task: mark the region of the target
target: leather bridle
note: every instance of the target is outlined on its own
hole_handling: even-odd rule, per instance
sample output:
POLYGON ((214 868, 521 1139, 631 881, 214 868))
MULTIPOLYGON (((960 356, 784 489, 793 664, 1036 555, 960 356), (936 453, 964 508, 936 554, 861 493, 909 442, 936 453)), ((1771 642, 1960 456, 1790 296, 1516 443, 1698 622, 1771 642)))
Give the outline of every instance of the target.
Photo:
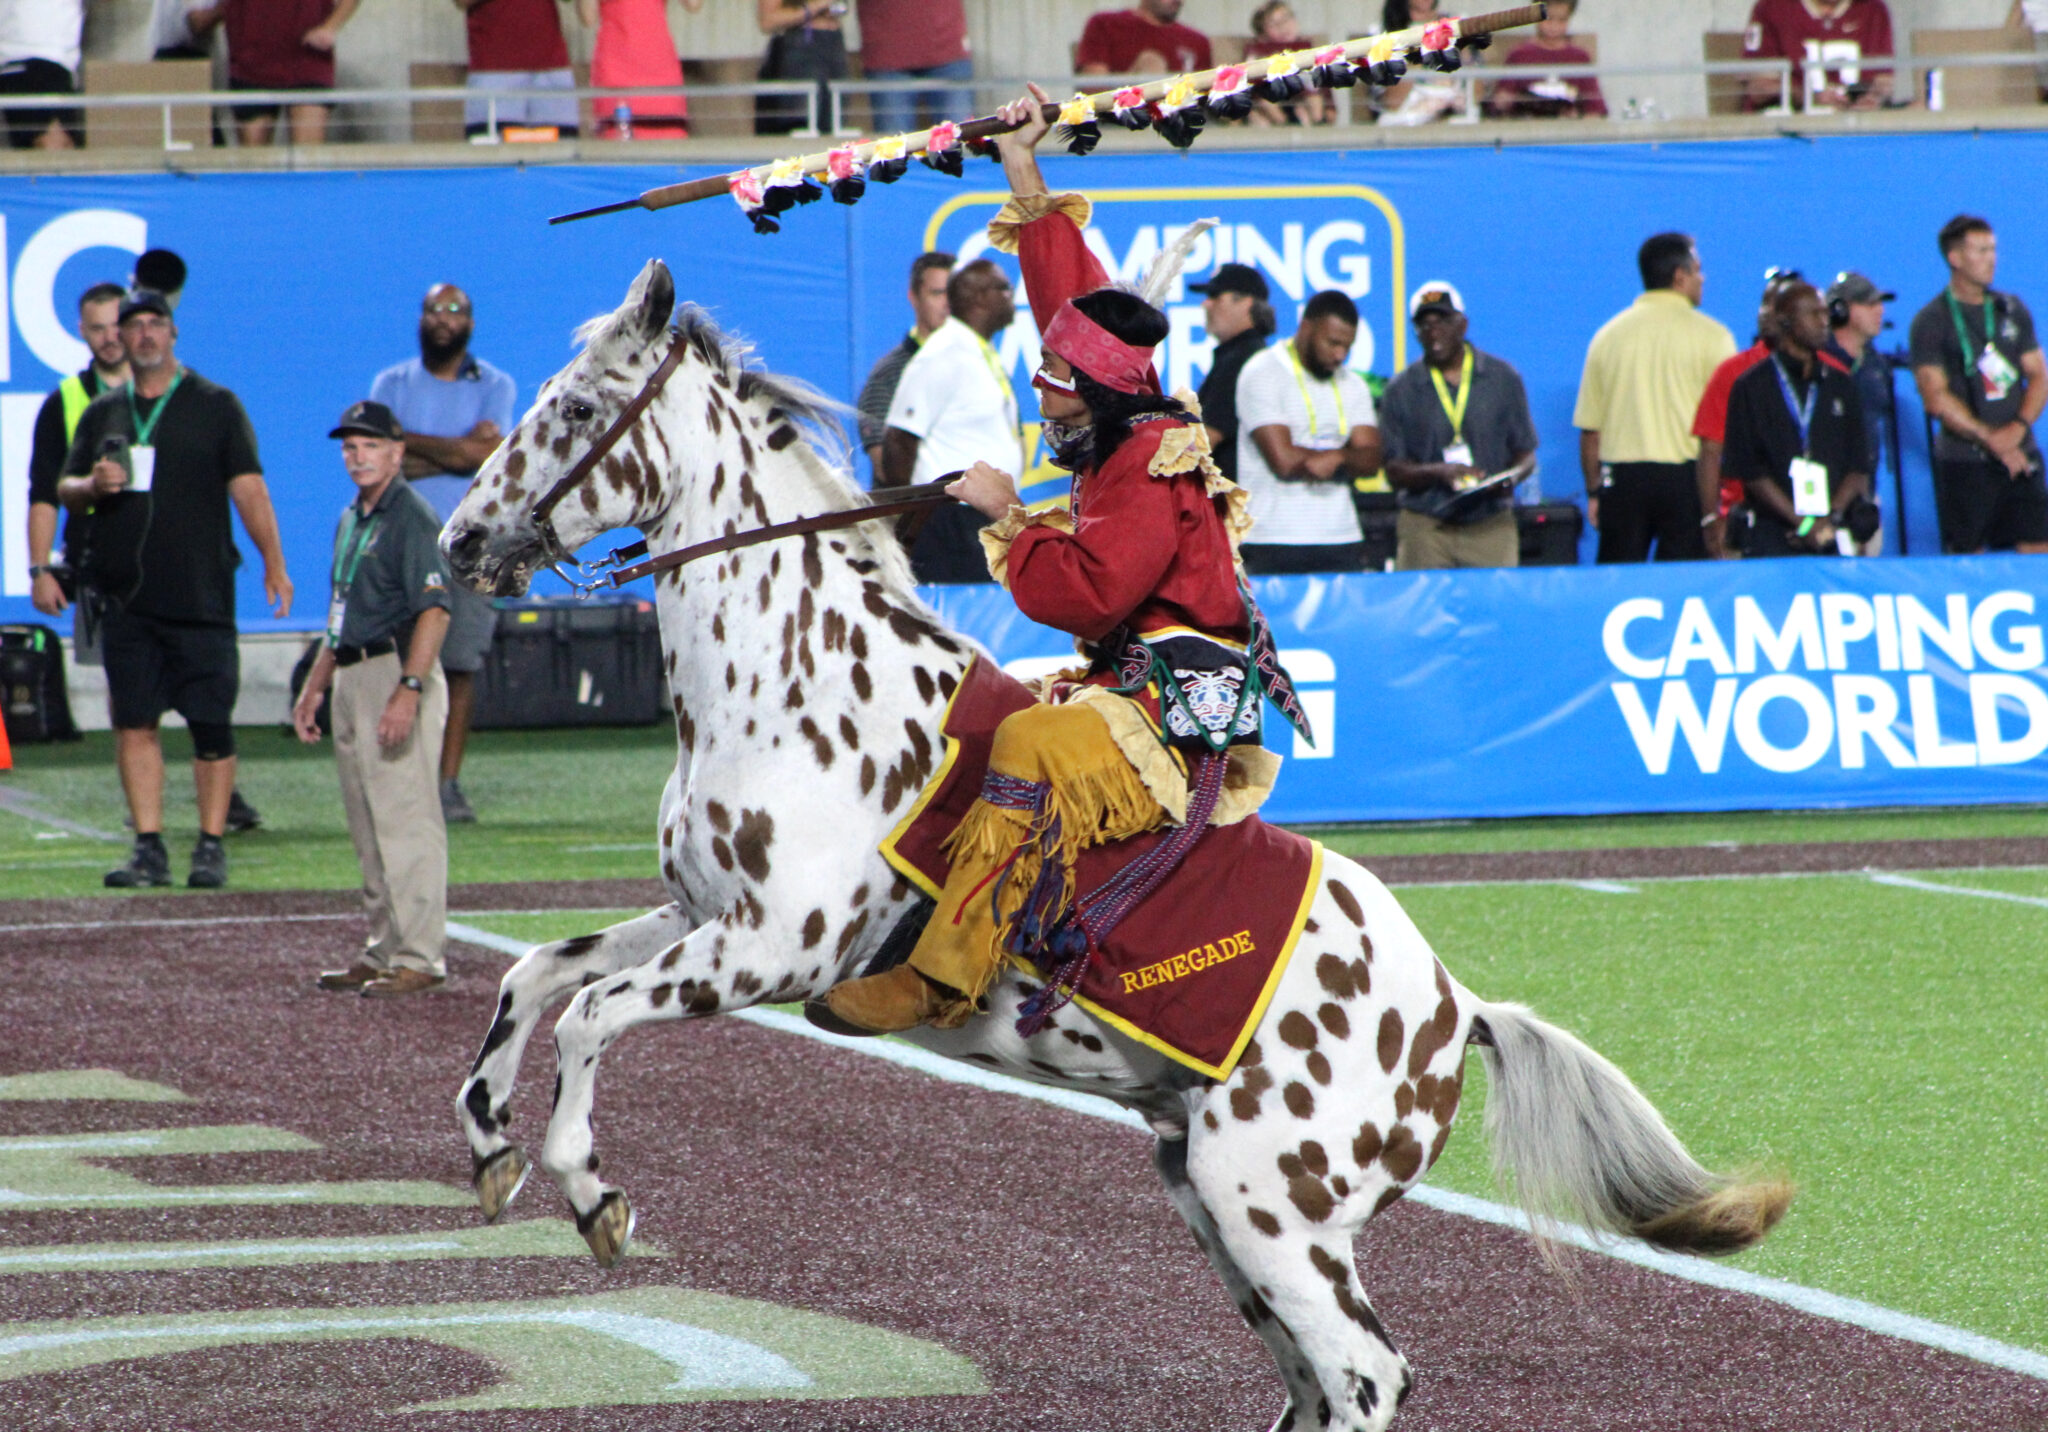
POLYGON ((550 519, 553 508, 597 467, 657 398, 682 361, 686 342, 678 329, 670 329, 670 348, 643 386, 586 453, 536 502, 529 515, 539 536, 547 564, 582 598, 608 586, 616 588, 638 578, 677 568, 710 555, 806 533, 850 527, 869 521, 915 513, 926 515, 952 497, 945 489, 962 474, 954 472, 932 483, 870 490, 870 502, 858 507, 730 534, 650 558, 645 540, 617 549, 594 563, 578 562, 562 543, 550 519))

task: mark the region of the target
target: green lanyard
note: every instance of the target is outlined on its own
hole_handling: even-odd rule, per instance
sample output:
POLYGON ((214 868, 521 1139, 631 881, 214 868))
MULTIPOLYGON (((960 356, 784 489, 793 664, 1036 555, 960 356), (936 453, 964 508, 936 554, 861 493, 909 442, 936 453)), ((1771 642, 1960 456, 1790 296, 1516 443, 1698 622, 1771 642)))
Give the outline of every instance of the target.
POLYGON ((127 399, 134 425, 134 442, 136 446, 148 446, 155 430, 171 397, 182 382, 183 369, 177 372, 168 388, 156 400, 146 423, 142 418, 135 397, 135 386, 132 382, 126 387, 127 399))
POLYGON ((999 357, 991 343, 976 332, 975 337, 979 345, 985 362, 1002 391, 1012 418, 1012 425, 1016 427, 1019 410, 1012 382, 1003 368, 999 357))
POLYGON ((1434 365, 1427 365, 1441 405, 1453 428, 1453 445, 1463 444, 1462 426, 1471 394, 1474 360, 1472 347, 1468 343, 1464 349, 1458 395, 1454 405, 1441 374, 1434 365))
MULTIPOLYGON (((1296 379, 1307 412, 1310 441, 1315 438, 1317 425, 1316 410, 1307 385, 1303 366, 1291 340, 1281 345, 1296 379)), ((1340 442, 1348 439, 1348 430, 1340 385, 1334 373, 1329 381, 1335 400, 1337 412, 1338 436, 1340 442)))
POLYGON ((351 586, 377 525, 378 514, 373 511, 367 518, 359 518, 357 506, 351 502, 346 515, 347 524, 337 543, 337 560, 333 570, 332 579, 338 592, 345 596, 351 586), (352 551, 349 545, 353 537, 354 543, 352 551))
MULTIPOLYGON (((1971 341, 1967 332, 1962 308, 1951 289, 1945 295, 1958 337, 1966 372, 1974 366, 1978 360, 1971 352, 1971 341)), ((1983 305, 1984 313, 1985 349, 1991 348, 1995 329, 1994 307, 1987 290, 1983 305)))

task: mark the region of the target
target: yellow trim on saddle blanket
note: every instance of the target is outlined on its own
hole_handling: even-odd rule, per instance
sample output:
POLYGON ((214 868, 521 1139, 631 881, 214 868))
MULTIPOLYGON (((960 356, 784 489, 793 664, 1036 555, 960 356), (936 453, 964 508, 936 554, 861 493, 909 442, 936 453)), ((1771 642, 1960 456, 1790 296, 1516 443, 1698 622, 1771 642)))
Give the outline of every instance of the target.
MULTIPOLYGON (((1320 842, 1311 841, 1312 857, 1298 905, 1282 948, 1261 990, 1222 1063, 1212 1065, 1183 1052, 1116 1015, 1085 995, 1076 994, 1073 1002, 1086 1010, 1089 1014, 1133 1040, 1205 1076, 1220 1081, 1228 1078, 1260 1023, 1295 952, 1321 882, 1324 848, 1320 842)), ((1012 966, 1037 981, 1045 978, 1035 965, 1021 956, 1007 956, 1012 966)))

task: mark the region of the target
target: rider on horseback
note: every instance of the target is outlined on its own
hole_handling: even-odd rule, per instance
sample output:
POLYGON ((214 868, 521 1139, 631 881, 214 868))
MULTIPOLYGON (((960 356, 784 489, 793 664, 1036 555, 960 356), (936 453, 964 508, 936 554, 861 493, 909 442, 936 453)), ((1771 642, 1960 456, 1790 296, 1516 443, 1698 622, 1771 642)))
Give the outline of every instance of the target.
POLYGON ((1050 679, 1038 705, 1012 714, 998 727, 981 796, 946 845, 952 864, 937 907, 907 964, 834 987, 827 1003, 847 1023, 872 1031, 958 1026, 972 1016, 1008 953, 1032 956, 1047 970, 1088 949, 1098 931, 1076 926, 1073 860, 1081 850, 1171 826, 1229 824, 1252 814, 1270 790, 1280 761, 1258 745, 1262 697, 1298 711, 1244 584, 1236 547, 1249 528, 1244 493, 1216 469, 1192 395, 1164 396, 1152 355, 1170 327, 1153 302, 1111 283, 1082 239, 1091 204, 1080 194, 1049 195, 1035 159, 1046 95, 1037 86, 1001 113, 1019 127, 996 141, 1013 196, 988 226, 994 247, 1017 254, 1044 344, 1035 383, 1053 460, 1074 472, 1071 507, 1026 512, 1011 475, 979 462, 949 490, 993 521, 982 533, 991 571, 1031 619, 1075 634, 1088 668, 1050 679))

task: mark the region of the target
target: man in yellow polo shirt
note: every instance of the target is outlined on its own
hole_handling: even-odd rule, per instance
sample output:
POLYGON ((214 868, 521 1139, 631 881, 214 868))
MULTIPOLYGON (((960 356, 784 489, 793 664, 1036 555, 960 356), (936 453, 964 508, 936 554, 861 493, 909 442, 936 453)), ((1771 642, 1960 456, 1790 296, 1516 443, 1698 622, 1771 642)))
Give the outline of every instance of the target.
POLYGON ((1652 559, 1662 561, 1704 559, 1703 517, 1694 468, 1699 443, 1691 434, 1692 419, 1715 368, 1737 350, 1733 335, 1724 325, 1698 311, 1705 279, 1692 236, 1671 232, 1652 236, 1639 249, 1638 261, 1645 292, 1598 331, 1588 348, 1573 423, 1581 430, 1580 449, 1589 521, 1599 529, 1598 562, 1634 562, 1652 559))

